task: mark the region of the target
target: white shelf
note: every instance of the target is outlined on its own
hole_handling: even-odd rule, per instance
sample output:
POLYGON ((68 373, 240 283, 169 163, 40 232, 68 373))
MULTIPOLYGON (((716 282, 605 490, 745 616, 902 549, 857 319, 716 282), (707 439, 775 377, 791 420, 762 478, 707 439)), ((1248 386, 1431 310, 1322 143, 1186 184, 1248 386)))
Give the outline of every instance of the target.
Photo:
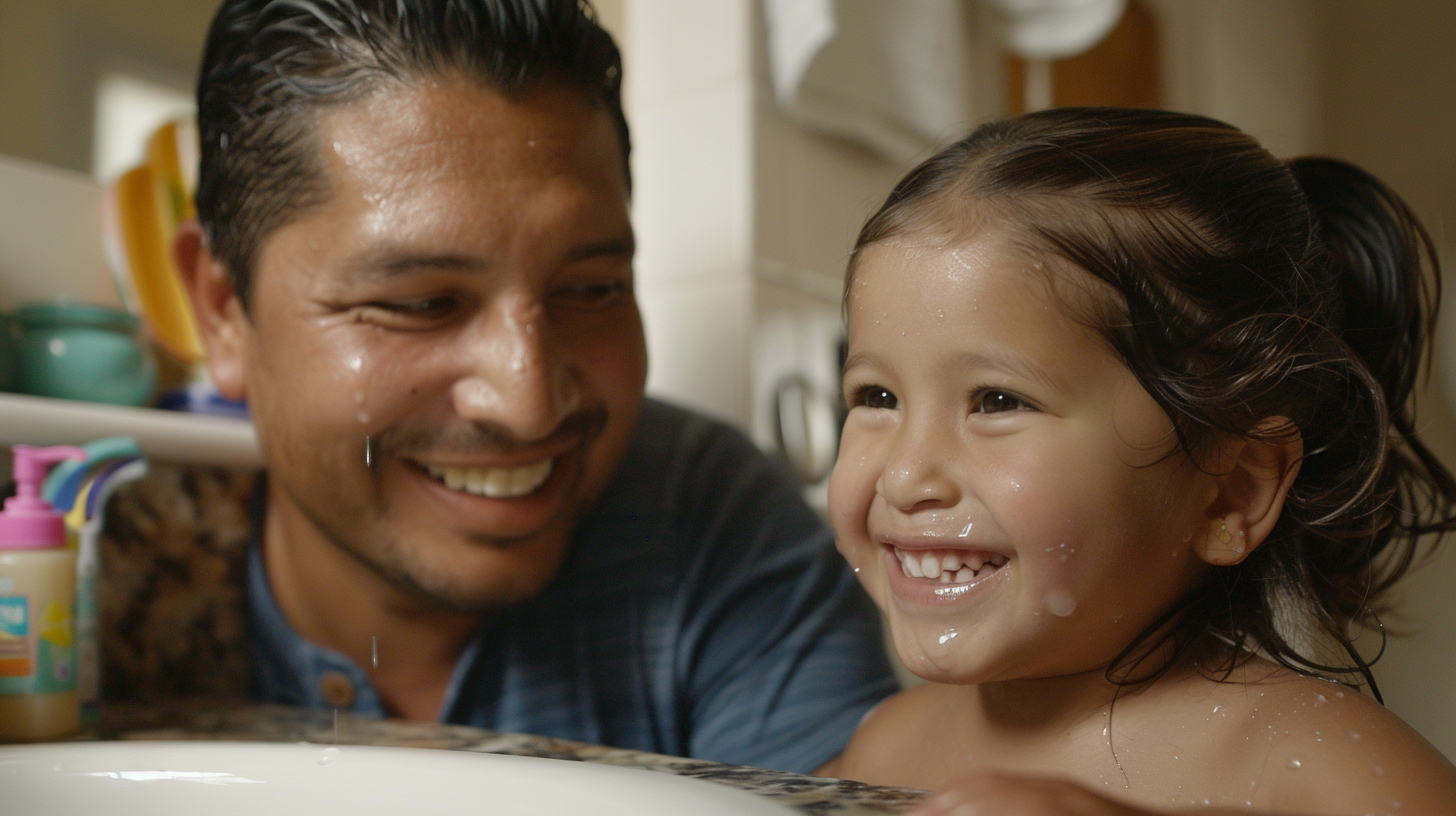
POLYGON ((179 463, 231 466, 261 466, 262 462, 253 425, 244 420, 143 408, 134 408, 11 394, 0 394, 0 444, 75 445, 110 436, 132 436, 150 460, 179 463))

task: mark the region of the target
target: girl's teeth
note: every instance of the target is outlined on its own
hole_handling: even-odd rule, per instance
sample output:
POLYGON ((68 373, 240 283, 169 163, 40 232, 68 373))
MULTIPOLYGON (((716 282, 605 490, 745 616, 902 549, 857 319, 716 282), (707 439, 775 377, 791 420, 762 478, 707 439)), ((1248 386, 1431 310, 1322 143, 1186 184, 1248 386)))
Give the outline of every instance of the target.
POLYGON ((908 576, 918 578, 925 577, 920 565, 920 562, 914 558, 901 555, 902 567, 908 576))
POLYGON ((434 478, 444 483, 448 488, 490 498, 515 498, 535 492, 549 477, 554 467, 554 460, 548 459, 520 468, 472 468, 427 466, 426 470, 434 478))
POLYGON ((930 579, 942 583, 963 583, 971 580, 989 563, 994 569, 1004 563, 1006 558, 968 551, 911 554, 894 547, 894 554, 900 562, 904 573, 909 577, 930 579))
POLYGON ((933 579, 938 577, 941 571, 940 564, 940 560, 933 555, 929 554, 925 554, 921 560, 921 567, 924 577, 933 579))

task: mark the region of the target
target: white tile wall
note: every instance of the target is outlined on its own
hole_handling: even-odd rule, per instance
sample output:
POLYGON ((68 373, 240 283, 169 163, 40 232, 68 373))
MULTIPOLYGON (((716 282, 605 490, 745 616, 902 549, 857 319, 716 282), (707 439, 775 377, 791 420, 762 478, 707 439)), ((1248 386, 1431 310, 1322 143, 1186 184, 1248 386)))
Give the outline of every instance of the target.
POLYGON ((639 249, 636 264, 638 295, 647 327, 650 367, 648 391, 745 427, 749 425, 748 368, 752 306, 752 200, 753 168, 750 0, 687 2, 676 0, 631 0, 624 9, 624 37, 630 48, 625 104, 633 129, 634 217, 639 249))
POLYGON ((700 280, 650 287, 638 297, 647 331, 649 354, 648 392, 743 427, 748 427, 748 357, 752 292, 752 281, 727 269, 718 281, 700 280))

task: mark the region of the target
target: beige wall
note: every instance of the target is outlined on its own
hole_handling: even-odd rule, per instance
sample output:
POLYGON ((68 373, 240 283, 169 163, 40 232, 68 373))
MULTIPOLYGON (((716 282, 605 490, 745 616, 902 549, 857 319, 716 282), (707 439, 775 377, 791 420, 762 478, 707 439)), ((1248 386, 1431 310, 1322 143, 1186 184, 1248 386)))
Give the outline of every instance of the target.
MULTIPOLYGON (((1356 162, 1385 180, 1414 207, 1452 267, 1456 262, 1456 56, 1456 3, 1432 0, 1327 0, 1320 5, 1320 64, 1322 69, 1323 147, 1330 154, 1356 162)), ((1376 668, 1389 706, 1434 742, 1448 757, 1456 758, 1456 696, 1451 691, 1456 680, 1456 556, 1454 540, 1425 567, 1416 571, 1398 591, 1405 602, 1391 626, 1409 633, 1391 640, 1387 656, 1376 668)), ((1456 372, 1456 313, 1448 309, 1434 376, 1419 413, 1419 429, 1447 465, 1456 465, 1456 429, 1453 425, 1449 397, 1456 372)), ((1447 289, 1455 288, 1448 273, 1447 289)), ((1449 295, 1446 306, 1456 308, 1449 295)))
POLYGON ((219 0, 3 0, 0 9, 0 153, 89 172, 92 98, 96 76, 110 62, 122 63, 136 70, 154 69, 158 80, 187 87, 192 83, 207 28, 219 0))

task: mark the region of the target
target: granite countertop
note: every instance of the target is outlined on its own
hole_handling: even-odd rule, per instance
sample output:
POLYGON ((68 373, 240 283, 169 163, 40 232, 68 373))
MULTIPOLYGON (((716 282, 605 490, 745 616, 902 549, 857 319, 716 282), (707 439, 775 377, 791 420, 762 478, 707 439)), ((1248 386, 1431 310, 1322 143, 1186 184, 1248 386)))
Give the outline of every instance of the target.
POLYGON ((871 786, 860 783, 612 748, 537 736, 498 732, 468 727, 399 720, 363 718, 340 712, 317 711, 274 705, 175 702, 106 705, 100 727, 80 738, 114 740, 224 740, 412 747, 542 757, 632 767, 706 780, 752 792, 808 814, 884 814, 908 811, 925 794, 917 790, 871 786))

